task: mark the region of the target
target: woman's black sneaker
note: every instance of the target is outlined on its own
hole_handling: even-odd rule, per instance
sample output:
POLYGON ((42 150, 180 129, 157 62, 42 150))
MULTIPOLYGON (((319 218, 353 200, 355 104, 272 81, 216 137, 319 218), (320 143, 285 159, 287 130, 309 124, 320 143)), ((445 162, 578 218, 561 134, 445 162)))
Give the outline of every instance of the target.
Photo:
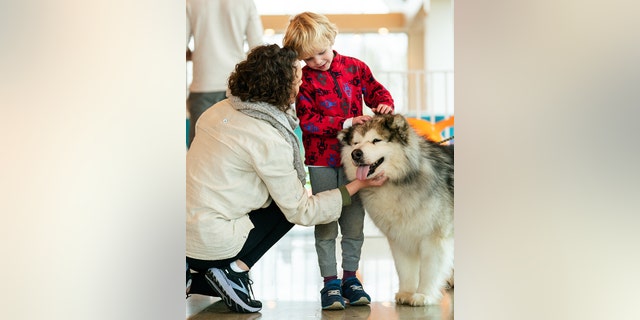
POLYGON ((205 275, 207 281, 212 288, 219 293, 226 305, 232 310, 242 313, 249 313, 261 311, 262 306, 261 302, 253 299, 253 292, 251 286, 253 282, 249 277, 249 271, 239 273, 232 270, 228 267, 222 269, 210 268, 205 275))

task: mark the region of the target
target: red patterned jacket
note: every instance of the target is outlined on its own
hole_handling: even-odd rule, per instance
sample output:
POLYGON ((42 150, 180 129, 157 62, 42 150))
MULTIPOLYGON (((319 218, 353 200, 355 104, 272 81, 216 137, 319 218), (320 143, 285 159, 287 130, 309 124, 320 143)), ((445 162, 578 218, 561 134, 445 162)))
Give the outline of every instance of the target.
POLYGON ((302 132, 302 139, 305 151, 305 164, 311 166, 321 166, 340 167, 340 146, 337 136, 338 132, 343 129, 343 124, 346 119, 363 115, 362 104, 363 100, 370 109, 383 103, 393 107, 393 100, 391 95, 385 87, 375 80, 369 67, 363 62, 355 58, 340 55, 334 50, 334 58, 328 71, 320 71, 312 69, 307 66, 303 67, 302 84, 296 100, 296 112, 299 119, 302 132))

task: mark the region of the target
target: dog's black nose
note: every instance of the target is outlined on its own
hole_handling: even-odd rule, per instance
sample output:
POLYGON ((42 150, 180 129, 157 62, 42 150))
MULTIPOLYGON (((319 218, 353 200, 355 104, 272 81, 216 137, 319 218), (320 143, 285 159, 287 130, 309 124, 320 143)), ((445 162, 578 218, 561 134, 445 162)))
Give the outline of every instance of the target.
POLYGON ((363 155, 363 153, 360 149, 356 149, 352 151, 351 156, 354 161, 358 161, 362 159, 363 155))

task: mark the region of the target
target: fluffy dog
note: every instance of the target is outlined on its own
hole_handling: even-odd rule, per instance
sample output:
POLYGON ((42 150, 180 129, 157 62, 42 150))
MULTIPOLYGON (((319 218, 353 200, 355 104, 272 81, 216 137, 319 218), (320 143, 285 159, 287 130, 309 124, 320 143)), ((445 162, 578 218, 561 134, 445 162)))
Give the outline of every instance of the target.
POLYGON ((340 132, 338 137, 342 145, 342 162, 347 176, 350 180, 371 178, 382 171, 390 179, 380 188, 366 188, 359 191, 365 209, 374 223, 386 237, 390 246, 399 279, 399 289, 395 296, 396 303, 417 306, 438 304, 442 297, 442 291, 453 272, 454 240, 453 214, 454 208, 454 157, 453 146, 442 145, 419 136, 402 115, 380 115, 363 124, 356 125, 340 132))

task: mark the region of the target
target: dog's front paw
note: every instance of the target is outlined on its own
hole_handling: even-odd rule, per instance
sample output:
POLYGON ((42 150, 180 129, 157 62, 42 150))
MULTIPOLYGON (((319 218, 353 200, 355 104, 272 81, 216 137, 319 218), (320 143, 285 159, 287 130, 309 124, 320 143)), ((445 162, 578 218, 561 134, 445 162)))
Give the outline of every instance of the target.
POLYGON ((408 292, 398 292, 395 297, 396 301, 397 304, 401 304, 413 306, 425 306, 427 303, 427 299, 426 295, 418 293, 408 292))
POLYGON ((407 292, 397 292, 395 297, 397 305, 398 304, 414 306, 436 305, 440 304, 441 296, 428 296, 424 294, 419 293, 407 292))

